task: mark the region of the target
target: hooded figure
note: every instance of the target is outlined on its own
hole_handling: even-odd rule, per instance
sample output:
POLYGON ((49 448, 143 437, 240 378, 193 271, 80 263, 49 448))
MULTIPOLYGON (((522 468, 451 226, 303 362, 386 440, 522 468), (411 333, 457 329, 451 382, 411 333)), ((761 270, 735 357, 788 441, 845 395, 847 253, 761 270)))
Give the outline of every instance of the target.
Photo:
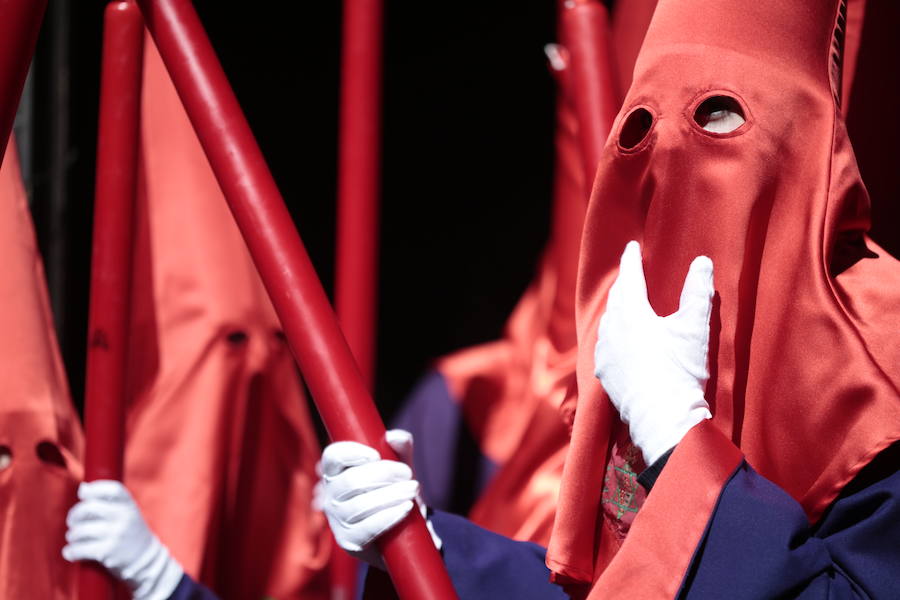
MULTIPOLYGON (((895 598, 897 565, 900 559, 900 344, 900 264, 868 238, 869 204, 840 115, 840 54, 845 8, 840 0, 818 3, 663 0, 658 5, 635 68, 634 81, 603 154, 585 222, 576 295, 578 340, 577 395, 568 400, 562 414, 575 416, 547 564, 574 598, 895 598), (685 410, 701 415, 652 450, 638 415, 665 429, 673 412, 691 378, 697 400, 685 410), (645 472, 639 479, 649 491, 643 504, 610 487, 623 462, 645 472), (655 326, 629 329, 626 317, 635 313, 655 326), (688 374, 673 378, 647 360, 688 374), (667 337, 679 340, 662 351, 655 345, 667 337), (625 387, 613 383, 630 373, 625 387)), ((543 567, 533 546, 518 544, 438 513, 431 517, 450 574, 462 597, 555 598, 562 592, 534 581, 543 567)), ((335 474, 325 487, 365 480, 363 461, 351 462, 331 445, 322 458, 335 474)), ((360 485, 356 506, 366 506, 367 490, 360 485)), ((338 505, 325 507, 330 519, 341 517, 338 505)))
POLYGON ((0 359, 0 381, 3 387, 3 397, 0 401, 0 569, 0 597, 60 600, 71 597, 75 570, 59 553, 64 542, 66 509, 74 502, 76 488, 82 476, 83 436, 80 423, 70 400, 68 386, 57 346, 43 270, 20 173, 14 138, 11 137, 0 171, 0 242, 2 246, 3 267, 0 273, 0 296, 4 303, 0 315, 5 341, 0 359))
POLYGON ((616 516, 616 505, 602 501, 605 473, 616 457, 633 455, 633 447, 594 375, 595 332, 626 241, 641 241, 650 304, 659 316, 675 312, 687 266, 698 254, 710 257, 716 269, 709 355, 710 378, 706 390, 714 430, 724 441, 717 450, 731 462, 713 470, 704 456, 707 478, 679 479, 682 506, 690 506, 691 525, 679 531, 692 540, 669 550, 675 591, 724 485, 740 460, 739 448, 751 466, 799 502, 810 522, 815 522, 861 469, 900 436, 900 344, 900 264, 868 239, 869 203, 840 114, 840 54, 844 4, 838 1, 807 3, 678 0, 659 3, 636 65, 633 83, 603 156, 586 220, 579 271, 577 320, 579 332, 578 390, 572 441, 547 563, 561 582, 589 584, 604 575, 607 590, 624 583, 630 558, 612 562, 629 531, 616 516), (730 118, 734 126, 716 128, 715 120, 730 118))
POLYGON ((134 277, 135 288, 131 343, 142 350, 132 360, 125 480, 150 525, 187 573, 221 592, 225 598, 258 598, 267 594, 281 598, 322 598, 329 594, 325 569, 332 543, 321 514, 311 508, 318 445, 301 383, 272 306, 158 52, 148 35, 145 45, 142 109, 142 138, 134 277))

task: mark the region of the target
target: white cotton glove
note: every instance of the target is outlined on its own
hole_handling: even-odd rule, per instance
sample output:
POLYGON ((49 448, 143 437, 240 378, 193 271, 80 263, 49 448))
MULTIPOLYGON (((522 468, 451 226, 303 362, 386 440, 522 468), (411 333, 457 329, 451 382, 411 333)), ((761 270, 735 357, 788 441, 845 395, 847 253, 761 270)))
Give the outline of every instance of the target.
POLYGON ((381 557, 373 542, 403 519, 416 503, 425 518, 436 547, 440 550, 442 543, 427 518, 426 508, 419 495, 419 483, 413 479, 412 462, 413 435, 403 430, 391 430, 386 433, 386 441, 404 462, 383 460, 376 450, 360 443, 347 441, 335 442, 325 448, 318 468, 322 478, 317 488, 315 503, 325 514, 337 542, 345 551, 372 565, 383 569, 381 557))
POLYGON ((120 482, 109 480, 97 480, 80 484, 78 491, 79 502, 68 512, 66 539, 68 543, 62 550, 63 557, 69 561, 89 560, 99 562, 117 578, 125 582, 132 591, 134 600, 165 600, 171 596, 183 575, 183 569, 170 555, 167 549, 149 529, 129 492, 120 482))
POLYGON ((595 355, 595 372, 624 423, 628 425, 631 439, 642 452, 646 465, 651 465, 679 442, 694 425, 711 416, 704 392, 709 375, 707 367, 711 301, 714 293, 712 260, 704 256, 697 257, 690 266, 681 295, 679 311, 666 317, 658 317, 648 300, 639 243, 632 241, 626 247, 621 259, 619 274, 609 293, 606 311, 600 320, 595 355))

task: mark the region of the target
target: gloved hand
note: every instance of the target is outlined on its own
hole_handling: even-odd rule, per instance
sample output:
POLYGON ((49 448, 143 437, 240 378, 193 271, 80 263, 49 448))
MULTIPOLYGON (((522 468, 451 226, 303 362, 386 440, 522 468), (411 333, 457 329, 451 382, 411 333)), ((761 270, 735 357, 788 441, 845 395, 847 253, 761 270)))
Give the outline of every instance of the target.
POLYGON ((427 523, 436 547, 440 550, 442 543, 427 518, 426 508, 419 495, 419 483, 413 479, 412 462, 413 435, 403 430, 391 430, 386 433, 386 441, 404 462, 383 460, 375 449, 356 442, 347 441, 335 442, 325 448, 318 468, 321 476, 316 495, 316 504, 325 514, 337 542, 344 550, 371 565, 384 568, 380 554, 373 543, 375 539, 397 524, 417 505, 427 523))
POLYGON ((621 259, 619 274, 609 293, 606 311, 600 320, 595 355, 595 372, 624 423, 628 425, 631 439, 641 452, 648 467, 679 442, 691 427, 711 416, 704 392, 709 375, 707 367, 711 301, 714 293, 712 261, 700 255, 691 264, 682 290, 678 312, 666 317, 659 317, 649 304, 639 243, 632 241, 626 247, 621 259))
POLYGON ((79 502, 68 512, 66 539, 68 543, 62 550, 63 557, 69 561, 90 560, 99 562, 117 578, 125 582, 132 591, 134 600, 165 600, 171 596, 183 575, 183 569, 170 555, 167 549, 149 529, 129 492, 120 482, 109 480, 98 480, 80 484, 78 491, 79 502))

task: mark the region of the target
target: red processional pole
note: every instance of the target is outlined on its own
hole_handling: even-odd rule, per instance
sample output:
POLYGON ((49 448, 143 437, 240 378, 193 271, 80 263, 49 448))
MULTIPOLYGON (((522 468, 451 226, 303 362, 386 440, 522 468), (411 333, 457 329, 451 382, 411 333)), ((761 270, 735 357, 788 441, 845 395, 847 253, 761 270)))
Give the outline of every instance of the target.
POLYGON ((374 371, 374 349, 377 291, 381 129, 382 36, 383 0, 344 0, 343 16, 338 178, 337 232, 335 302, 338 319, 365 381, 372 387, 374 371))
MULTIPOLYGON (((379 449, 382 456, 397 459, 384 440, 385 428, 299 236, 238 103, 190 0, 139 0, 146 24, 154 39, 279 316, 290 345, 332 440, 355 440, 379 449)), ((414 509, 402 523, 380 538, 379 545, 399 596, 405 600, 456 598, 452 584, 420 514, 414 509)))
MULTIPOLYGON (((343 13, 337 204, 337 231, 335 285, 335 305, 337 317, 364 380, 370 390, 374 389, 379 223, 382 80, 382 46, 383 0, 343 0, 343 13)), ((357 561, 347 554, 340 552, 333 555, 331 565, 332 599, 337 600, 355 597, 357 561)))
POLYGON ((572 99, 578 121, 580 148, 585 170, 585 181, 590 193, 600 156, 612 125, 621 105, 611 46, 608 11, 599 0, 565 0, 562 4, 560 19, 560 31, 562 44, 569 53, 571 66, 572 99))
MULTIPOLYGON (((86 379, 85 412, 86 447, 85 480, 108 479, 121 480, 123 473, 124 428, 128 321, 130 314, 130 300, 133 217, 137 175, 143 42, 143 24, 139 8, 131 1, 113 1, 105 9, 97 157, 86 379)), ((113 579, 99 565, 85 564, 79 568, 79 599, 84 600, 113 599, 114 591, 113 579)))
POLYGON ((0 3, 0 163, 5 151, 33 54, 40 27, 47 5, 47 0, 7 0, 0 3))

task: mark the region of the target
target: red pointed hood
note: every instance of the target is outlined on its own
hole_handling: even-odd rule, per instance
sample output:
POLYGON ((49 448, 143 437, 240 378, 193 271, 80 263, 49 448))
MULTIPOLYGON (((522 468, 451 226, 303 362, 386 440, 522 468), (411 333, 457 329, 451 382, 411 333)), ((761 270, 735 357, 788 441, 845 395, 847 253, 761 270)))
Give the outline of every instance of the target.
POLYGON ((604 545, 604 523, 616 520, 606 511, 598 511, 607 449, 620 425, 592 370, 597 325, 624 246, 631 238, 642 242, 649 297, 658 314, 674 313, 689 261, 702 253, 714 260, 716 289, 710 351, 711 378, 707 390, 715 425, 740 447, 754 467, 794 496, 814 520, 873 455, 900 437, 900 349, 891 338, 900 327, 900 264, 866 239, 869 205, 840 116, 838 102, 842 2, 838 1, 799 4, 768 0, 749 3, 732 0, 664 0, 659 3, 639 57, 632 86, 603 155, 585 225, 578 282, 578 395, 572 446, 566 467, 561 506, 548 559, 558 573, 587 582, 610 560, 616 544, 604 545), (743 113, 746 123, 728 134, 705 131, 697 121, 710 101, 743 113))
POLYGON ((134 278, 132 344, 137 349, 131 367, 133 401, 129 408, 126 480, 153 529, 190 574, 211 586, 224 598, 294 597, 303 594, 314 599, 328 594, 320 579, 332 544, 323 515, 310 507, 319 448, 295 365, 283 339, 281 327, 203 151, 157 51, 148 36, 144 54, 140 172, 134 278))
POLYGON ((0 597, 62 599, 70 596, 74 570, 60 555, 64 543, 66 513, 75 500, 75 490, 82 475, 83 438, 80 423, 71 403, 54 331, 41 258, 39 254, 23 185, 14 140, 11 136, 0 172, 0 252, 4 262, 0 274, 0 298, 4 298, 0 321, 4 342, 0 350, 0 378, 4 395, 0 403, 0 459, 9 464, 0 471, 0 537, 3 541, 3 550, 0 554, 0 597))

